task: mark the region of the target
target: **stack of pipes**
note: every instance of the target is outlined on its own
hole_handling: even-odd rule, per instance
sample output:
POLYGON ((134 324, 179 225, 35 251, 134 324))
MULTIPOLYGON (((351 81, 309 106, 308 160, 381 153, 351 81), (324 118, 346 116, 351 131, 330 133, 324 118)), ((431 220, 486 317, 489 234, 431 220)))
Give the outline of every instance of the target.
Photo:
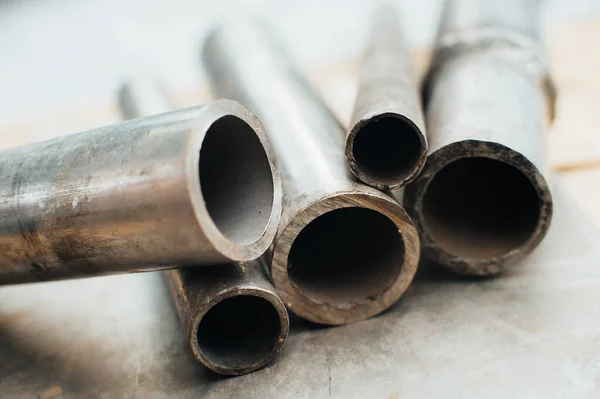
POLYGON ((428 72, 420 89, 395 10, 388 5, 378 11, 362 58, 358 93, 350 127, 346 130, 296 67, 273 32, 259 20, 237 20, 217 27, 204 42, 202 56, 217 102, 174 111, 166 89, 153 79, 136 79, 124 85, 119 98, 123 119, 140 118, 114 125, 2 152, 0 170, 4 183, 0 189, 0 285, 162 269, 191 350, 198 361, 218 374, 241 375, 266 366, 282 348, 289 332, 288 310, 314 323, 336 325, 357 322, 379 314, 397 302, 410 286, 422 257, 462 275, 492 276, 518 265, 545 237, 552 215, 552 196, 543 174, 543 134, 554 113, 555 93, 537 32, 533 1, 449 0, 446 5, 428 72))

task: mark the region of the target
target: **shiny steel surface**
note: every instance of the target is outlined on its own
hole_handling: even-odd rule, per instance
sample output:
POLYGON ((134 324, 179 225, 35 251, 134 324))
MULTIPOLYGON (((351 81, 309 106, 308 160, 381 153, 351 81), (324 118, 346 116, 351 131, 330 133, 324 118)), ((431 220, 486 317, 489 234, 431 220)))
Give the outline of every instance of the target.
POLYGON ((405 191, 404 203, 419 228, 424 253, 438 263, 460 273, 476 275, 496 274, 519 262, 539 244, 548 229, 552 213, 552 199, 549 187, 543 175, 543 135, 547 124, 553 115, 554 95, 540 43, 535 35, 535 9, 531 2, 521 1, 498 2, 485 0, 452 0, 447 3, 431 67, 424 88, 429 145, 429 156, 423 172, 405 191))
POLYGON ((280 43, 259 23, 238 20, 213 31, 204 45, 203 60, 209 72, 215 94, 219 97, 233 98, 245 104, 260 118, 272 139, 280 161, 284 199, 281 225, 271 253, 270 272, 275 286, 286 306, 301 317, 324 324, 341 324, 357 321, 378 314, 390 306, 405 292, 416 271, 419 255, 419 243, 417 233, 410 219, 401 207, 388 195, 356 181, 346 166, 344 156, 344 130, 306 81, 292 65, 280 43))
POLYGON ((411 54, 397 17, 395 8, 388 4, 380 8, 373 19, 370 36, 362 57, 359 81, 359 87, 353 115, 345 146, 345 156, 350 169, 362 181, 379 189, 399 188, 414 180, 423 167, 427 156, 427 140, 425 134, 425 124, 411 54))
POLYGON ((0 284, 69 278, 165 268, 174 265, 206 265, 254 259, 264 252, 273 240, 280 210, 276 185, 274 190, 273 180, 278 178, 262 146, 265 136, 260 123, 247 109, 232 101, 218 101, 210 104, 128 122, 18 148, 5 150, 0 153, 0 267, 0 284), (199 154, 205 146, 222 149, 224 159, 234 156, 245 170, 244 181, 221 186, 214 182, 213 176, 223 172, 218 157, 199 154), (232 146, 215 144, 214 135, 240 134, 229 128, 242 126, 255 150, 254 158, 240 159, 232 146), (253 177, 256 189, 248 186, 245 181, 253 177), (254 168, 249 167, 256 158, 262 162, 254 168))
MULTIPOLYGON (((260 369, 270 362, 282 348, 289 331, 289 320, 286 308, 275 291, 259 261, 222 265, 199 268, 176 269, 164 271, 163 276, 168 285, 191 351, 196 359, 207 368, 217 373, 227 375, 241 375, 260 369)), ((164 88, 156 80, 139 78, 127 83, 120 92, 119 102, 124 119, 168 111, 174 108, 164 88)), ((279 220, 279 215, 275 215, 272 224, 279 220)), ((278 179, 275 184, 281 186, 278 179)), ((280 186, 276 191, 280 194, 280 186)))

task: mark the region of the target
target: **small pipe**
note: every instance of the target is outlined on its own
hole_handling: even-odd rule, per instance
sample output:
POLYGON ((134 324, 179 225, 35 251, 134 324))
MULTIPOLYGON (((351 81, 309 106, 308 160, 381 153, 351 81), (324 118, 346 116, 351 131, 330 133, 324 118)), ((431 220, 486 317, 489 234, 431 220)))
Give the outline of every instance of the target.
MULTIPOLYGON (((258 260, 252 262, 195 268, 176 269, 164 271, 163 276, 169 288, 190 348, 195 358, 207 368, 217 373, 227 375, 242 375, 259 369, 270 363, 283 346, 289 331, 289 320, 287 311, 258 260)), ((137 79, 123 86, 119 98, 120 106, 124 119, 166 111, 174 108, 165 90, 153 80, 137 79)))
POLYGON ((533 2, 518 0, 499 2, 491 0, 452 0, 447 3, 432 62, 424 87, 424 94, 429 144, 429 156, 421 175, 405 189, 404 202, 420 231, 424 254, 439 264, 461 274, 485 276, 497 274, 520 261, 539 244, 547 232, 552 217, 552 199, 550 189, 543 175, 543 134, 554 113, 554 92, 541 44, 535 33, 533 2))
POLYGON ((289 320, 287 310, 269 281, 259 261, 197 268, 178 269, 162 273, 168 286, 193 355, 203 365, 214 372, 225 375, 242 375, 262 368, 272 361, 284 344, 289 332, 289 320))
POLYGON ((346 166, 344 156, 344 129, 290 62, 280 44, 259 25, 248 21, 237 21, 232 24, 222 26, 211 33, 204 46, 203 57, 217 96, 235 98, 251 107, 267 128, 279 157, 284 195, 282 219, 276 240, 270 252, 270 273, 277 291, 288 308, 298 315, 314 322, 333 325, 358 321, 380 313, 394 303, 407 289, 416 271, 419 257, 418 235, 407 213, 388 195, 356 181, 346 166))
POLYGON ((406 44, 394 7, 389 4, 378 10, 373 21, 371 35, 362 58, 360 74, 360 82, 350 129, 346 138, 345 153, 347 164, 356 177, 365 183, 381 189, 399 188, 414 180, 424 166, 427 154, 427 143, 421 103, 410 52, 406 44))
POLYGON ((280 184, 272 150, 261 124, 246 108, 233 101, 218 101, 206 105, 127 122, 0 152, 0 284, 20 283, 169 268, 173 265, 210 265, 255 259, 269 247, 276 232, 280 216, 280 184))

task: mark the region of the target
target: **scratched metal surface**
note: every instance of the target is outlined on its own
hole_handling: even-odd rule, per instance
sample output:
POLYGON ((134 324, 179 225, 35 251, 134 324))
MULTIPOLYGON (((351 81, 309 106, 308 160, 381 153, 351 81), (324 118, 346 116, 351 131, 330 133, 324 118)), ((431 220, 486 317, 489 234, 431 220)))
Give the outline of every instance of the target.
POLYGON ((176 315, 159 274, 148 273, 0 288, 0 397, 5 398, 273 398, 296 397, 372 398, 525 397, 598 397, 600 376, 600 234, 561 189, 556 192, 556 216, 546 240, 529 259, 527 265, 501 277, 483 281, 459 279, 423 269, 414 285, 395 307, 379 317, 353 325, 325 329, 297 321, 283 354, 268 368, 244 377, 220 378, 202 369, 188 352, 176 315))

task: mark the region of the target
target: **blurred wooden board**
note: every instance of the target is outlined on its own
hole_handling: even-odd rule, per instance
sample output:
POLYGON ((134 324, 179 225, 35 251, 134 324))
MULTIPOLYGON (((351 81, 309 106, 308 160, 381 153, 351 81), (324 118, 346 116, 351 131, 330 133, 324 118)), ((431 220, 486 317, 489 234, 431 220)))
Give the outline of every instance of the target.
POLYGON ((552 166, 555 170, 562 171, 592 167, 600 167, 600 135, 597 130, 600 125, 600 47, 600 17, 570 22, 556 30, 549 30, 548 35, 549 54, 553 73, 558 89, 557 117, 550 135, 549 158, 552 166))
POLYGON ((600 228, 600 166, 593 168, 588 168, 569 171, 570 172, 561 173, 557 176, 566 189, 571 193, 575 201, 595 224, 600 228))

